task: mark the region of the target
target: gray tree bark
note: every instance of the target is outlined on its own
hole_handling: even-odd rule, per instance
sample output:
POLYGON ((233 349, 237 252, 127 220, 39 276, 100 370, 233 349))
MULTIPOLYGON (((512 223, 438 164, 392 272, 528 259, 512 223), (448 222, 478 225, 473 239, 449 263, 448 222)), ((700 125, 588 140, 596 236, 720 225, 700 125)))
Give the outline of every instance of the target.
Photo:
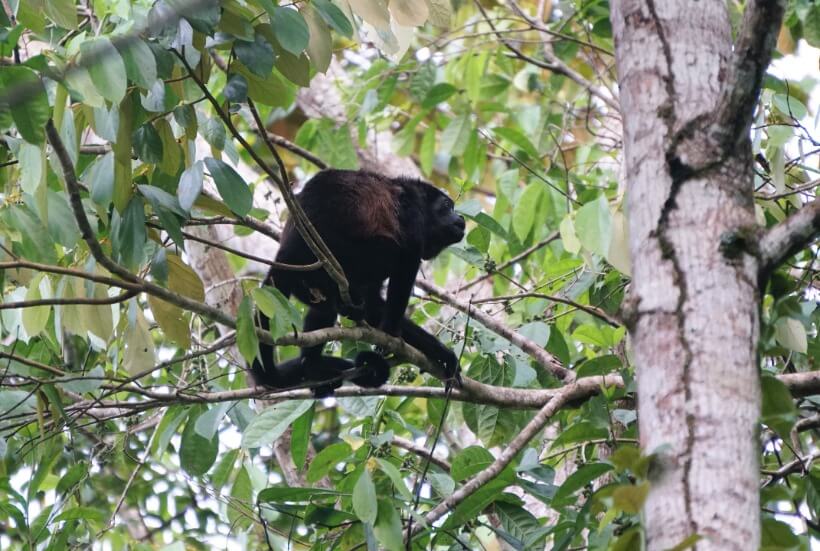
POLYGON ((759 548, 758 431, 760 391, 756 353, 759 329, 759 256, 742 250, 733 254, 720 244, 755 227, 749 127, 759 88, 783 12, 779 2, 747 2, 746 20, 733 50, 731 27, 724 2, 709 0, 692 3, 649 0, 623 0, 612 4, 611 19, 614 31, 624 137, 627 198, 633 277, 627 315, 637 371, 640 441, 644 453, 656 455, 650 473, 651 487, 644 509, 647 549, 668 549, 695 535, 702 537, 694 547, 699 550, 749 550, 759 548))

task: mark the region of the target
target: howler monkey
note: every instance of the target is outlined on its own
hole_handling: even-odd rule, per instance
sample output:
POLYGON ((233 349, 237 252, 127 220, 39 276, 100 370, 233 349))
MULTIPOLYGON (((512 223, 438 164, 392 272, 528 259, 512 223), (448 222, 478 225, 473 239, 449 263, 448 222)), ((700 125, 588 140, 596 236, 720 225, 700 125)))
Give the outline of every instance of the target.
MULTIPOLYGON (((454 211, 454 203, 447 195, 429 183, 413 178, 391 178, 367 171, 325 170, 312 177, 296 197, 303 210, 341 266, 348 281, 353 306, 344 304, 336 284, 323 269, 312 271, 293 271, 271 268, 264 283, 272 284, 287 297, 294 295, 309 307, 303 323, 304 332, 333 326, 338 314, 369 324, 404 340, 444 367, 445 372, 452 376, 458 372, 457 357, 435 337, 404 316, 421 260, 433 258, 446 247, 462 240, 466 221, 454 211), (381 293, 384 280, 389 280, 385 301, 381 293)), ((381 355, 370 351, 359 352, 354 361, 323 355, 323 345, 302 348, 300 357, 275 365, 273 346, 261 344, 258 358, 251 365, 256 383, 275 388, 283 388, 311 382, 315 396, 329 395, 342 381, 329 381, 347 370, 364 366, 363 372, 351 380, 360 386, 377 387, 388 381, 389 365, 381 355)), ((291 220, 284 226, 276 262, 300 265, 314 263, 316 259, 291 220)), ((260 314, 260 326, 269 331, 269 320, 260 314)))

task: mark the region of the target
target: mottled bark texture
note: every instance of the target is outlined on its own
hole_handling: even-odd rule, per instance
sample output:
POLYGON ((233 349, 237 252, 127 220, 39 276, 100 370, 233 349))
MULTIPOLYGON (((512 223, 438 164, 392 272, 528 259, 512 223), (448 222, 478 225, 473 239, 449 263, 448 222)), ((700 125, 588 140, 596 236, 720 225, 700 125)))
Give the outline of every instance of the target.
POLYGON ((637 371, 640 439, 644 453, 657 455, 651 470, 651 489, 644 508, 647 549, 669 549, 695 534, 703 537, 696 545, 697 550, 757 550, 760 541, 757 442, 760 395, 756 350, 759 330, 758 256, 744 252, 727 253, 726 238, 755 228, 749 126, 761 79, 770 58, 770 28, 778 29, 783 7, 776 2, 747 2, 749 26, 764 20, 757 39, 744 27, 733 52, 732 34, 725 3, 718 0, 683 1, 623 0, 612 3, 612 15, 624 135, 630 244, 634 272, 628 304, 628 320, 637 371))

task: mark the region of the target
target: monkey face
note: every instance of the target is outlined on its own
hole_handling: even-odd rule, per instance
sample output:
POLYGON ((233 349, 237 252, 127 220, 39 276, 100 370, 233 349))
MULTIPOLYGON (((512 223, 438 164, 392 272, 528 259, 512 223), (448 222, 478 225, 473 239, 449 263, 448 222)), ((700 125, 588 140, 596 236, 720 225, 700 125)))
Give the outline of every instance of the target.
POLYGON ((422 258, 426 260, 432 258, 438 254, 445 248, 462 240, 464 236, 466 224, 464 218, 454 211, 454 202, 446 194, 433 187, 429 197, 428 210, 426 218, 426 227, 424 248, 422 258))

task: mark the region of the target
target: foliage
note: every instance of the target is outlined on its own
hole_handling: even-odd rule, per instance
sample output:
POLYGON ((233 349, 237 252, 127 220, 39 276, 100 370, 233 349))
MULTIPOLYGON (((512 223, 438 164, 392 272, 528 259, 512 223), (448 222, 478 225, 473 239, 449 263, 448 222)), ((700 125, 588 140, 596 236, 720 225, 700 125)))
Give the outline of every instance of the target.
MULTIPOLYGON (((435 528, 424 527, 413 542, 419 549, 476 548, 497 541, 516 549, 636 549, 641 539, 639 510, 649 488, 651 459, 638 452, 632 369, 620 310, 630 273, 622 190, 618 186, 620 120, 612 90, 613 46, 605 1, 557 2, 544 20, 528 19, 505 4, 489 8, 448 0, 320 0, 278 5, 271 0, 22 1, 0 12, 0 131, 0 289, 3 293, 0 407, 0 542, 4 549, 82 547, 200 549, 228 543, 254 548, 403 549, 406 528, 489 466, 535 416, 532 410, 473 399, 444 401, 438 381, 404 366, 393 371, 401 389, 391 395, 355 395, 314 403, 304 392, 265 409, 254 407, 240 357, 251 358, 259 337, 253 330, 254 307, 273 317, 273 338, 290 335, 300 312, 274 289, 258 288, 258 278, 237 279, 245 297, 233 315, 235 333, 222 334, 212 315, 191 308, 214 290, 194 268, 198 226, 228 223, 238 237, 281 227, 277 204, 262 200, 279 165, 253 121, 256 110, 266 129, 278 134, 283 168, 300 180, 318 170, 306 151, 330 166, 357 168, 373 134, 392 132, 395 154, 413 159, 426 177, 449 191, 470 223, 467 238, 424 269, 427 277, 451 291, 426 293, 412 304, 412 315, 460 353, 465 375, 487 385, 537 391, 561 387, 561 379, 532 350, 583 377, 614 375, 624 382, 561 408, 500 473, 458 504, 435 528), (340 83, 342 114, 307 118, 296 94, 328 70, 340 83), (75 195, 46 134, 51 119, 83 187, 75 195), (93 255, 87 240, 99 242, 105 255, 140 279, 133 285, 93 255), (283 435, 294 467, 283 466, 271 443, 283 435), (171 292, 173 299, 146 292, 145 281, 171 292), (475 317, 452 307, 460 301, 478 308, 475 317), (437 462, 423 459, 435 439, 437 462), (90 223, 90 236, 78 221, 78 209, 90 223)), ((797 452, 816 453, 820 394, 795 399, 775 375, 818 368, 816 248, 802 252, 774 274, 763 302, 761 353, 765 370, 761 491, 766 549, 806 549, 809 533, 819 537, 820 469, 800 463, 797 452)), ((773 226, 814 195, 818 170, 817 136, 803 125, 816 80, 789 81, 768 75, 754 133, 759 223, 773 226)), ((801 37, 817 47, 820 6, 798 0, 791 4, 778 48, 787 55, 801 37)), ((250 254, 227 246, 236 273, 260 275, 254 256, 270 257, 272 248, 250 254)))

